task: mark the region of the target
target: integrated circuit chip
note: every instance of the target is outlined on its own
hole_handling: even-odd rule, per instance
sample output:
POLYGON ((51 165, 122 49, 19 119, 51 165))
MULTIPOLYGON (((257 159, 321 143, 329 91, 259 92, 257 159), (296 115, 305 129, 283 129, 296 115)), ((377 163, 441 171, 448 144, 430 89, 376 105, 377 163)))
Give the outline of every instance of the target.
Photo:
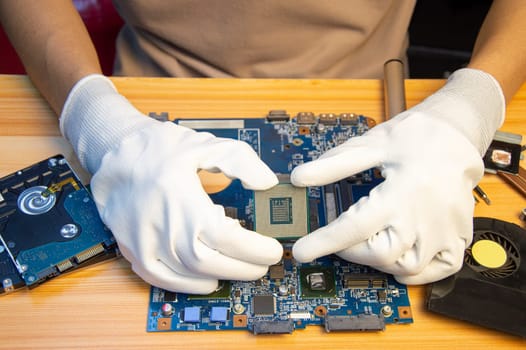
POLYGON ((277 264, 275 265, 271 265, 269 268, 269 277, 272 279, 283 279, 285 275, 285 272, 283 264, 277 264))
POLYGON ((253 297, 253 314, 256 316, 274 315, 276 308, 275 300, 274 296, 270 295, 258 295, 253 297))
POLYGON ((177 301, 177 293, 169 291, 164 291, 164 295, 163 300, 166 302, 173 302, 177 301))
POLYGON ((286 224, 286 225, 293 224, 292 207, 292 197, 278 197, 274 198, 269 198, 269 209, 270 223, 271 225, 286 224))
POLYGON ((332 297, 335 296, 336 292, 335 269, 330 266, 310 266, 301 268, 300 273, 301 295, 305 298, 332 297))
POLYGON ((254 195, 255 207, 255 229, 262 234, 279 239, 291 239, 303 236, 308 233, 309 221, 309 211, 306 188, 293 187, 290 183, 281 183, 271 189, 266 191, 255 191, 254 195))

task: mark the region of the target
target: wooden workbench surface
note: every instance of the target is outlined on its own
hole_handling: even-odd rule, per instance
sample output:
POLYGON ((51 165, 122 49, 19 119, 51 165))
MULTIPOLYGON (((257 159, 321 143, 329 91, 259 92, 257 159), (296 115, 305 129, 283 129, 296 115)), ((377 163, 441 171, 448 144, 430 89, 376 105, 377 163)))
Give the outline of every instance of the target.
MULTIPOLYGON (((55 279, 30 291, 24 290, 0 297, 0 349, 71 349, 75 348, 122 349, 146 348, 150 349, 197 348, 248 349, 257 347, 279 349, 311 349, 366 348, 370 349, 445 348, 510 348, 525 347, 526 343, 523 339, 428 313, 424 307, 425 286, 409 287, 414 323, 410 325, 388 325, 384 333, 327 333, 319 326, 296 331, 291 335, 255 336, 245 331, 232 331, 193 333, 146 333, 146 326, 149 286, 133 274, 128 263, 122 258, 55 279)), ((168 112, 170 119, 177 117, 263 117, 270 109, 285 109, 293 114, 299 111, 328 112, 355 112, 381 120, 383 113, 382 83, 377 80, 273 80, 134 78, 114 78, 115 86, 142 112, 168 112)), ((57 119, 25 76, 0 76, 0 177, 57 153, 63 153, 75 167, 77 163, 70 147, 60 136, 57 119)), ((526 200, 496 176, 487 174, 480 184, 493 201, 491 207, 479 202, 476 208, 475 216, 488 216, 517 223, 520 210, 526 207, 526 200)), ((506 122, 501 130, 526 135, 526 85, 508 106, 506 122)), ((416 104, 443 84, 442 80, 410 80, 405 82, 408 107, 416 104)))

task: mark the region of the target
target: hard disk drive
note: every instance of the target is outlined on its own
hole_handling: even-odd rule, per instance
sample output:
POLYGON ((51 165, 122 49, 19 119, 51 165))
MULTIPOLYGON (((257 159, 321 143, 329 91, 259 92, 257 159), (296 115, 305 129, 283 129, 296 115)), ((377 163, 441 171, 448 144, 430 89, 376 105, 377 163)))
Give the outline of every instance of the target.
POLYGON ((117 253, 115 240, 111 233, 104 225, 99 216, 94 202, 89 192, 81 183, 62 155, 56 155, 0 179, 0 280, 2 284, 0 294, 12 292, 26 286, 32 289, 49 279, 85 266, 114 257, 117 253))

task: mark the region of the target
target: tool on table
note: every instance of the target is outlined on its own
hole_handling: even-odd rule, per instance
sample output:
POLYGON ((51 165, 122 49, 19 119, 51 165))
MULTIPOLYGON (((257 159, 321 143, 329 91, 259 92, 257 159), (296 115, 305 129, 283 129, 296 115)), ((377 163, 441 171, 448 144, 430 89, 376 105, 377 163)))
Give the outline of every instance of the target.
POLYGON ((497 131, 492 142, 489 147, 483 158, 486 172, 497 174, 507 182, 515 187, 522 195, 526 196, 526 170, 520 166, 521 152, 525 149, 525 145, 521 145, 522 141, 522 135, 507 132, 497 131))
POLYGON ((487 195, 478 184, 476 187, 475 185, 474 192, 488 205, 492 204, 491 203, 491 201, 487 195))
POLYGON ((385 115, 385 120, 387 120, 406 110, 405 86, 404 83, 404 69, 403 62, 398 59, 390 59, 384 63, 384 93, 385 115))
POLYGON ((505 181, 514 186, 516 190, 524 196, 526 197, 526 171, 523 167, 519 167, 518 173, 517 174, 513 174, 504 172, 498 172, 498 173, 505 181))

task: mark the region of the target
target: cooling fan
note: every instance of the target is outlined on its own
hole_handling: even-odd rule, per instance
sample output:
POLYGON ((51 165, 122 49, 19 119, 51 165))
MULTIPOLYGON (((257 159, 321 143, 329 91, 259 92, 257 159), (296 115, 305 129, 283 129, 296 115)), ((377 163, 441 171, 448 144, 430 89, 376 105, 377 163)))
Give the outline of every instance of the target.
POLYGON ((521 258, 526 256, 526 231, 514 224, 491 218, 474 218, 473 243, 465 250, 464 265, 458 273, 443 280, 433 283, 428 290, 427 301, 427 308, 431 311, 455 318, 523 337, 526 337, 526 264, 521 258))
POLYGON ((520 257, 519 248, 513 242, 504 235, 498 232, 493 228, 480 227, 474 231, 473 244, 466 250, 464 261, 468 266, 481 275, 489 279, 499 279, 511 276, 517 271, 520 265, 520 257))

